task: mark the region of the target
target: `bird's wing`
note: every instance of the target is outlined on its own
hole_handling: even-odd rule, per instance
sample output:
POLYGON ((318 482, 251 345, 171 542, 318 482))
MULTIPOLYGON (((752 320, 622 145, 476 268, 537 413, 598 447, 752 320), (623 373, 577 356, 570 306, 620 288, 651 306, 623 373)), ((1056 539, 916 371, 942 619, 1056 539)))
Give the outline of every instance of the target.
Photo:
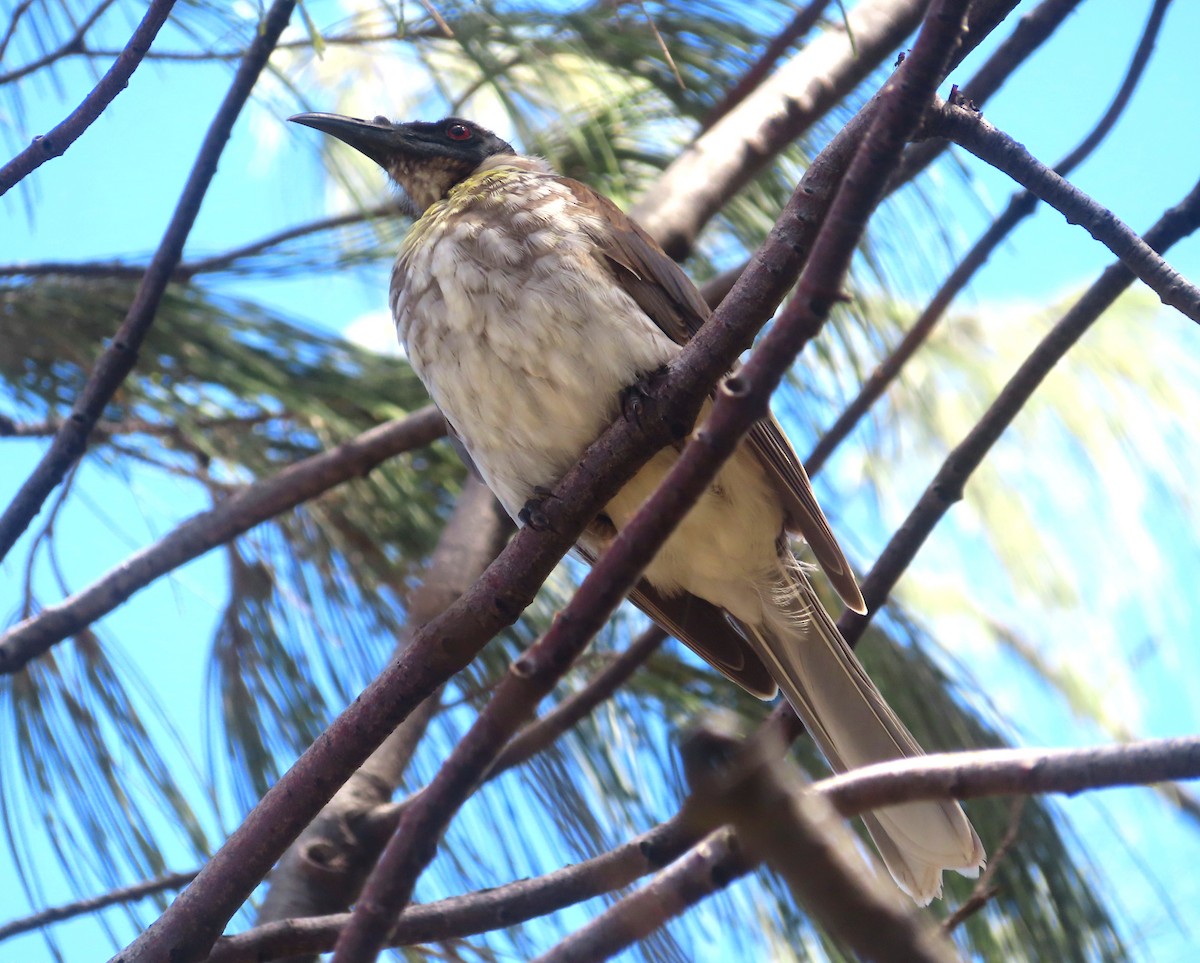
MULTIPOLYGON (((776 695, 777 685, 757 655, 720 609, 694 595, 684 593, 669 597, 663 596, 643 578, 629 593, 629 600, 671 635, 689 647, 728 678, 758 698, 771 699, 776 695)), ((595 563, 596 549, 581 542, 575 549, 590 564, 595 563)))
MULTIPOLYGON (((644 311, 670 338, 681 345, 688 342, 712 312, 688 276, 639 225, 630 219, 609 200, 579 182, 563 178, 581 208, 596 219, 589 232, 611 275, 644 311)), ((787 529, 801 535, 845 603, 857 612, 867 611, 855 577, 816 499, 805 469, 773 415, 754 424, 746 440, 766 471, 783 504, 787 529)))

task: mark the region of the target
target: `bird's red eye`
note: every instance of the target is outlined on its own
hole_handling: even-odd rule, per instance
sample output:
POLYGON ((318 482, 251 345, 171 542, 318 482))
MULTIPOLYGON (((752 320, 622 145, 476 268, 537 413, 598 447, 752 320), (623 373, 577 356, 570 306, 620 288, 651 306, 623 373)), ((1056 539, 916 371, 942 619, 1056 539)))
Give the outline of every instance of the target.
POLYGON ((465 141, 471 138, 472 134, 471 130, 463 124, 457 123, 448 126, 446 130, 446 136, 450 139, 456 141, 465 141))

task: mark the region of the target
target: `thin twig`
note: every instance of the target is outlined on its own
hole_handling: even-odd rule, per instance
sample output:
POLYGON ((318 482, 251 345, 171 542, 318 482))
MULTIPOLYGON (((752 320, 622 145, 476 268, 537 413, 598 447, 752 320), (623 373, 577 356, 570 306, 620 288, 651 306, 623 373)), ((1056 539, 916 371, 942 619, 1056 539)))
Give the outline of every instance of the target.
MULTIPOLYGON (((294 8, 296 0, 275 0, 260 24, 260 28, 211 123, 173 215, 122 324, 86 381, 69 417, 34 470, 0 518, 0 560, 6 555, 70 466, 83 455, 91 429, 136 362, 138 350, 155 317, 157 309, 169 283, 233 127, 294 8)), ((174 0, 155 0, 147 16, 165 17, 174 0)), ((143 20, 128 49, 140 44, 137 60, 149 45, 149 39, 139 39, 149 20, 143 20)), ((116 64, 88 98, 96 95, 117 70, 116 64)), ((66 145, 52 138, 48 153, 60 152, 66 145)), ((4 172, 0 170, 0 194, 6 187, 4 172)), ((115 90, 101 103, 100 110, 115 96, 115 90)))
POLYGON ((110 906, 129 903, 166 890, 180 889, 193 879, 196 871, 171 874, 113 890, 104 894, 45 909, 25 917, 0 925, 0 941, 87 913, 92 913, 110 906))
MULTIPOLYGON (((998 217, 955 268, 899 343, 870 375, 830 428, 820 438, 804 464, 810 475, 817 473, 836 449, 852 432, 861 419, 895 379, 903 367, 927 339, 953 300, 1013 229, 1036 208, 1037 199, 1026 190, 1013 195, 1004 212, 998 217)), ((1091 131, 1054 169, 1064 178, 1100 144, 1124 111, 1146 67, 1170 0, 1156 0, 1122 83, 1108 109, 1091 131)))
POLYGON ((596 963, 610 958, 653 932, 721 887, 743 876, 752 869, 752 862, 738 849, 732 830, 722 829, 712 833, 655 876, 651 881, 612 905, 603 913, 575 931, 535 959, 532 963, 596 963))
POLYGON ((207 510, 190 517, 158 541, 134 554, 95 582, 69 598, 10 628, 0 639, 0 674, 11 673, 56 644, 109 612, 158 577, 245 532, 251 528, 347 480, 364 475, 387 458, 428 444, 444 434, 444 419, 432 405, 403 418, 377 427, 328 451, 293 464, 274 475, 246 487, 207 510))
POLYGON ((5 56, 11 41, 16 32, 19 22, 32 6, 34 0, 21 0, 14 7, 5 32, 0 41, 0 61, 5 56))
MULTIPOLYGON (((981 69, 961 87, 961 93, 979 105, 1003 84, 1052 34, 1082 0, 1043 0, 1042 4, 1021 18, 1013 32, 1005 38, 981 69)), ((946 149, 947 141, 930 139, 908 147, 888 187, 889 195, 911 181, 946 149)), ((972 7, 969 34, 954 61, 960 62, 1008 13, 1013 3, 994 3, 989 5, 972 7)), ((746 268, 745 264, 727 271, 704 286, 701 291, 709 305, 715 307, 746 268)), ((865 130, 860 117, 856 117, 849 127, 865 130)))
MULTIPOLYGON (((1084 0, 1044 0, 1038 6, 1020 18, 1014 29, 996 48, 979 70, 960 87, 961 96, 980 106, 994 95, 1021 65, 1046 42, 1080 4, 1084 0)), ((933 139, 911 145, 906 151, 889 191, 913 179, 946 150, 947 141, 933 139)), ((971 28, 974 33, 975 25, 973 21, 971 28)))
MULTIPOLYGON (((0 74, 0 86, 16 81, 69 55, 76 53, 82 48, 85 35, 104 12, 113 4, 114 0, 102 0, 79 25, 76 30, 60 47, 29 63, 6 73, 0 74)), ((0 58, 8 43, 17 21, 24 11, 19 9, 14 15, 10 24, 10 32, 0 44, 0 58)))
POLYGON ((756 88, 760 85, 782 56, 817 24, 831 0, 809 0, 808 4, 799 10, 788 25, 771 40, 762 54, 725 95, 702 119, 698 134, 703 134, 741 102, 756 88))
MULTIPOLYGON (((962 498, 965 483, 1047 375, 1081 336, 1136 278, 1123 261, 1109 266, 1083 296, 1075 303, 1029 355, 966 437, 949 455, 904 522, 887 545, 861 587, 869 611, 865 617, 846 610, 837 623, 843 635, 852 645, 861 635, 873 614, 881 607, 933 529, 954 503, 962 498)), ((1151 249, 1164 251, 1179 240, 1200 228, 1200 182, 1182 201, 1167 212, 1145 233, 1142 243, 1151 249)))
POLYGON ((951 933, 966 920, 984 908, 998 893, 999 889, 993 882, 998 870, 1016 843, 1020 834, 1021 818, 1027 805, 1029 796, 1018 796, 1012 800, 1008 827, 1000 843, 991 854, 987 864, 973 888, 969 897, 948 917, 943 921, 942 928, 947 933, 951 933))
MULTIPOLYGON (((630 643, 628 647, 577 691, 549 711, 518 731, 499 753, 484 777, 484 782, 491 781, 503 773, 525 762, 548 747, 615 692, 665 640, 666 634, 657 625, 651 625, 630 643)), ((371 815, 372 834, 385 840, 394 832, 404 812, 425 790, 421 789, 394 803, 378 807, 371 815)))
MULTIPOLYGON (((119 421, 98 421, 93 430, 96 435, 111 436, 138 434, 154 436, 182 437, 185 428, 179 423, 157 422, 134 418, 127 418, 119 421)), ((62 419, 47 419, 30 422, 17 422, 0 414, 0 437, 24 438, 53 436, 62 426, 62 419)), ((210 430, 226 428, 248 428, 270 421, 289 417, 265 412, 249 416, 202 417, 188 423, 188 427, 203 430, 210 430)))
POLYGON ((954 104, 942 103, 930 110, 927 130, 936 136, 944 136, 1012 178, 1063 215, 1069 223, 1080 225, 1115 255, 1167 305, 1175 308, 1191 320, 1200 323, 1200 290, 1166 263, 1150 244, 1108 210, 1035 159, 1023 146, 990 124, 974 111, 954 104))
MULTIPOLYGON (((394 202, 390 201, 365 209, 322 218, 279 231, 257 241, 214 255, 180 263, 172 273, 172 281, 185 282, 200 274, 228 270, 241 260, 259 255, 292 240, 333 229, 400 214, 402 210, 394 202)), ((37 262, 0 265, 0 277, 68 276, 136 279, 142 277, 147 269, 146 265, 125 261, 88 261, 84 262, 37 262)))
MULTIPOLYGON (((400 33, 395 31, 379 34, 349 34, 321 38, 322 47, 341 46, 355 47, 444 36, 439 28, 428 28, 400 33)), ((202 63, 221 61, 241 60, 246 54, 246 47, 222 51, 149 51, 145 59, 169 62, 202 63)), ((310 38, 279 42, 275 50, 285 50, 312 49, 314 45, 310 38)), ((115 53, 110 50, 85 46, 74 53, 91 58, 107 58, 115 53)))
MULTIPOLYGON (((46 134, 35 137, 32 143, 0 168, 0 196, 45 162, 64 153, 83 133, 126 86, 172 9, 175 0, 152 0, 145 15, 110 68, 77 108, 63 121, 46 134)), ((0 548, 0 559, 6 550, 0 548)))

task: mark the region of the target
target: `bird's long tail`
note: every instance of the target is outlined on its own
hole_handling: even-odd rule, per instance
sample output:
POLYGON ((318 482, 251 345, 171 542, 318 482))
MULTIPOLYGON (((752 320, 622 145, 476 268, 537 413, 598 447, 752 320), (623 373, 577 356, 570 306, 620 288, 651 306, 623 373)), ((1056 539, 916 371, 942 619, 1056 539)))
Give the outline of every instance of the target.
MULTIPOLYGON (((833 768, 839 772, 866 765, 923 754, 922 749, 883 698, 800 573, 788 572, 775 586, 764 590, 763 607, 766 617, 758 626, 747 626, 751 643, 833 768)), ((943 870, 950 869, 975 877, 986 859, 982 844, 961 807, 955 801, 911 803, 884 808, 865 815, 863 819, 888 869, 898 885, 922 906, 941 894, 943 870)))

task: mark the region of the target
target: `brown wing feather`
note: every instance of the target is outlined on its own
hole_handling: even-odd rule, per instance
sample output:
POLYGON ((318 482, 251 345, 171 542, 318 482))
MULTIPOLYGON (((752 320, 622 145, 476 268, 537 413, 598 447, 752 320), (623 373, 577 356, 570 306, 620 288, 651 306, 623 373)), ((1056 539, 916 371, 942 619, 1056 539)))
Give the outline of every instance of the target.
MULTIPOLYGON (((671 635, 689 647, 728 678, 758 698, 771 699, 777 694, 777 685, 757 655, 720 609, 696 596, 685 593, 670 597, 663 596, 643 578, 629 593, 629 600, 671 635)), ((577 554, 590 564, 596 562, 597 544, 604 539, 589 532, 576 547, 577 554)))
MULTIPOLYGON (((606 198, 578 182, 563 177, 581 207, 598 216, 604 228, 591 233, 614 278, 655 323, 676 343, 686 344, 712 312, 686 274, 645 231, 606 198)), ((771 417, 757 423, 748 434, 747 443, 765 469, 784 506, 786 529, 801 535, 845 603, 857 612, 867 611, 853 572, 816 499, 809 478, 778 423, 771 417)))

